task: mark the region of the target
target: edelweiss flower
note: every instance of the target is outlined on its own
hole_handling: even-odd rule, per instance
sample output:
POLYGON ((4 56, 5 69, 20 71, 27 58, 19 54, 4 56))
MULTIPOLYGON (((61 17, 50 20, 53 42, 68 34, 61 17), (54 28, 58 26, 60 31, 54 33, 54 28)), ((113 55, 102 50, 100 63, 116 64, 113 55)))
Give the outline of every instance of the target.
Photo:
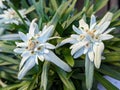
MULTIPOLYGON (((5 13, 1 14, 0 15, 0 23, 10 24, 14 24, 13 23, 18 25, 18 24, 22 22, 20 18, 16 12, 16 11, 11 8, 7 10, 2 11, 5 13)), ((20 10, 19 11, 20 15, 21 13, 22 18, 26 18, 25 13, 26 10, 24 9, 20 10)))
POLYGON ((0 0, 0 8, 3 8, 1 9, 5 8, 7 7, 3 4, 3 1, 7 1, 5 0, 0 0))
POLYGON ((34 19, 31 23, 29 30, 29 34, 28 32, 25 36, 25 34, 21 32, 19 32, 20 38, 24 41, 20 43, 16 42, 17 46, 17 48, 13 50, 17 53, 20 53, 22 57, 22 59, 20 65, 20 71, 18 75, 18 79, 19 79, 23 78, 27 71, 28 71, 34 66, 36 65, 34 64, 38 64, 38 59, 42 61, 46 60, 51 62, 55 64, 64 70, 69 72, 70 70, 71 72, 71 68, 64 62, 54 54, 51 50, 56 48, 55 47, 55 46, 47 42, 47 41, 52 38, 49 38, 52 34, 54 26, 53 25, 49 26, 44 26, 43 30, 39 32, 37 24, 35 23, 36 19, 34 19))
POLYGON ((69 48, 73 50, 71 50, 71 56, 72 54, 74 58, 78 58, 79 57, 83 54, 86 54, 90 60, 90 61, 94 62, 96 68, 99 68, 101 63, 101 55, 104 49, 104 45, 102 41, 103 40, 107 40, 113 38, 113 36, 109 34, 108 33, 112 31, 115 28, 111 28, 107 30, 106 30, 108 27, 110 23, 110 21, 109 20, 104 22, 101 24, 102 23, 97 24, 96 22, 96 18, 93 14, 91 17, 90 24, 90 28, 89 26, 82 18, 79 22, 79 28, 78 28, 73 25, 73 30, 78 34, 72 34, 71 37, 64 40, 60 43, 61 44, 57 46, 59 46, 63 45, 67 43, 69 43, 74 44, 69 48))

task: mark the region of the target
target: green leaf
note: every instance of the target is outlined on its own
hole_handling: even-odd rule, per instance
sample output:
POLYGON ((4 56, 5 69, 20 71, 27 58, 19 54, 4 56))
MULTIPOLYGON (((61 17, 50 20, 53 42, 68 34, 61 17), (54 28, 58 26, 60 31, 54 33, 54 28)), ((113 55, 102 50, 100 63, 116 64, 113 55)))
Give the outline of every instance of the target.
POLYGON ((65 71, 61 70, 61 69, 56 67, 56 70, 60 78, 61 79, 65 86, 66 89, 67 87, 67 90, 75 90, 74 84, 73 83, 69 78, 69 77, 65 71))
POLYGON ((119 52, 114 52, 106 53, 105 56, 105 60, 101 61, 103 62, 107 62, 118 61, 120 60, 120 52, 118 51, 119 52))
POLYGON ((70 12, 74 10, 75 5, 77 1, 78 0, 73 0, 73 2, 71 2, 71 4, 67 10, 66 9, 65 15, 69 16, 67 15, 70 14, 70 12))
POLYGON ((100 69, 98 71, 106 75, 108 75, 118 80, 120 80, 120 72, 119 72, 112 68, 107 66, 108 65, 102 65, 100 69))
POLYGON ((85 69, 86 81, 86 86, 88 90, 90 90, 92 87, 93 82, 94 68, 94 63, 90 61, 88 56, 86 55, 85 65, 85 69))
POLYGON ((84 67, 85 65, 85 61, 83 60, 75 60, 75 64, 74 67, 84 67))
POLYGON ((43 67, 41 77, 41 85, 40 90, 47 90, 47 85, 48 79, 47 81, 48 77, 48 71, 50 63, 51 62, 45 61, 43 67))
POLYGON ((33 5, 27 9, 25 13, 26 14, 27 14, 35 10, 35 7, 33 5))
POLYGON ((56 25, 65 11, 67 9, 71 2, 71 0, 70 0, 66 2, 65 1, 60 5, 55 14, 52 18, 50 22, 49 21, 48 25, 52 25, 56 26, 56 25))
POLYGON ((0 90, 19 90, 17 88, 21 87, 30 83, 28 81, 24 81, 19 84, 16 84, 8 86, 4 88, 0 88, 0 90))
POLYGON ((99 11, 101 9, 107 4, 109 0, 96 0, 94 7, 94 11, 95 13, 99 11))
POLYGON ((50 0, 51 3, 54 10, 56 11, 58 9, 58 5, 56 0, 50 0))
POLYGON ((107 90, 118 90, 118 88, 116 87, 107 80, 100 75, 99 73, 95 72, 95 76, 96 80, 100 82, 107 90))
POLYGON ((74 60, 72 56, 70 54, 70 50, 69 49, 65 49, 63 52, 64 57, 67 62, 70 66, 74 66, 74 60))
POLYGON ((90 0, 84 0, 84 5, 83 10, 85 13, 88 9, 90 2, 90 0))
POLYGON ((87 15, 90 16, 95 13, 92 12, 94 11, 93 10, 94 5, 91 5, 87 11, 87 15))
POLYGON ((120 10, 117 10, 114 14, 112 20, 112 22, 116 20, 118 17, 119 19, 120 14, 120 10))
POLYGON ((38 75, 34 75, 34 76, 27 89, 29 90, 33 90, 36 82, 37 82, 39 76, 41 72, 41 70, 36 74, 38 75))
POLYGON ((0 58, 4 60, 13 64, 19 64, 19 60, 17 59, 13 59, 12 57, 5 55, 0 54, 0 58))

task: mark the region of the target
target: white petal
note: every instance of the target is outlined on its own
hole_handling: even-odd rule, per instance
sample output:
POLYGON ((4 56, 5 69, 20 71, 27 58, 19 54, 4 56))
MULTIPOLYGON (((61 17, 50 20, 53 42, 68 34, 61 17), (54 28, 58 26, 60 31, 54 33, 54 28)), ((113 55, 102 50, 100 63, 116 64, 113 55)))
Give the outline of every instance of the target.
POLYGON ((89 42, 86 41, 83 41, 76 43, 71 46, 70 49, 77 48, 79 47, 80 48, 84 46, 89 42))
POLYGON ((21 39, 25 42, 29 40, 28 39, 27 37, 24 33, 20 32, 19 31, 19 35, 21 39))
POLYGON ((88 52, 89 48, 89 46, 85 46, 84 49, 83 55, 84 54, 86 54, 88 52))
POLYGON ((35 67, 35 57, 33 56, 31 56, 27 61, 23 67, 18 74, 18 78, 19 80, 23 78, 28 71, 32 68, 33 68, 34 65, 35 67))
POLYGON ((92 48, 91 46, 88 52, 88 56, 91 62, 92 61, 93 63, 94 57, 94 53, 92 48))
POLYGON ((15 42, 18 48, 19 47, 27 47, 27 43, 23 43, 15 42))
POLYGON ((57 47, 59 47, 67 43, 69 43, 73 44, 77 41, 76 40, 72 38, 68 38, 64 40, 62 42, 56 46, 57 47))
POLYGON ((45 43, 45 47, 49 49, 54 49, 57 48, 53 45, 49 43, 45 43))
POLYGON ((31 55, 25 55, 27 56, 23 57, 21 61, 19 66, 19 70, 20 70, 26 61, 30 56, 31 55))
POLYGON ((48 54, 44 54, 45 59, 53 63, 62 69, 68 72, 72 71, 71 70, 71 68, 64 62, 59 58, 51 51, 50 50, 48 54))
POLYGON ((83 26, 84 30, 88 30, 89 28, 88 24, 82 19, 79 21, 79 28, 82 28, 83 26))
POLYGON ((100 36, 100 40, 107 40, 113 38, 113 36, 109 34, 101 34, 100 36))
POLYGON ((44 60, 44 56, 42 54, 38 54, 38 58, 43 62, 44 60))
POLYGON ((18 34, 8 34, 0 36, 0 40, 20 40, 20 38, 18 34))
POLYGON ((60 39, 62 37, 56 36, 48 38, 48 40, 56 39, 60 39))
POLYGON ((78 34, 82 34, 82 31, 75 26, 73 24, 73 27, 72 27, 74 31, 78 34))
POLYGON ((30 56, 31 54, 31 52, 29 51, 25 51, 20 55, 23 57, 30 56))
POLYGON ((75 39, 79 38, 79 35, 75 34, 73 34, 72 33, 71 38, 75 39))
POLYGON ((25 50, 25 48, 18 48, 14 49, 14 52, 22 54, 20 53, 23 53, 25 50))
POLYGON ((108 27, 110 25, 110 21, 108 21, 106 22, 101 25, 97 31, 99 35, 100 34, 103 33, 108 27))
POLYGON ((31 36, 32 37, 35 35, 33 34, 38 34, 39 30, 37 24, 35 23, 37 19, 35 19, 37 18, 33 19, 30 25, 29 32, 29 33, 31 36))
POLYGON ((107 30, 103 33, 106 34, 110 33, 113 29, 114 29, 116 28, 111 28, 107 30))
POLYGON ((91 17, 90 23, 90 27, 92 27, 92 25, 96 23, 96 18, 93 14, 91 17))
POLYGON ((96 68, 99 68, 101 63, 101 55, 104 49, 104 44, 101 42, 97 43, 96 42, 93 46, 93 50, 95 55, 94 59, 94 63, 96 68))
POLYGON ((38 66, 38 57, 37 59, 38 55, 35 55, 35 62, 38 66))
POLYGON ((47 54, 48 52, 49 54, 49 50, 48 49, 44 49, 44 51, 43 52, 47 54))
POLYGON ((97 29, 96 28, 96 23, 94 23, 94 24, 90 26, 90 31, 93 30, 97 29))
POLYGON ((50 26, 48 26, 45 31, 44 29, 43 29, 41 34, 39 38, 38 38, 40 42, 46 42, 48 39, 52 34, 54 30, 54 26, 52 25, 50 26))
POLYGON ((75 54, 78 50, 84 47, 87 43, 88 42, 81 42, 74 44, 69 48, 73 50, 71 50, 71 55, 75 54))
POLYGON ((78 50, 73 56, 75 59, 79 57, 83 54, 84 50, 84 48, 82 48, 78 50))
POLYGON ((112 20, 113 14, 114 13, 109 12, 108 11, 99 23, 98 26, 100 26, 104 24, 105 22, 110 21, 112 20))

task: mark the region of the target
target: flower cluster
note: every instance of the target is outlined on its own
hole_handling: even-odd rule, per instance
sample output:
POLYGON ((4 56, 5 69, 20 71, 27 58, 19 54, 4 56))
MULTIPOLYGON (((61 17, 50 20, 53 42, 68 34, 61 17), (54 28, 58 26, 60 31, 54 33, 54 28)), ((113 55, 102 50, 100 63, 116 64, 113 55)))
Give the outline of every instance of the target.
MULTIPOLYGON (((22 23, 22 21, 18 14, 19 12, 19 14, 20 14, 22 18, 27 20, 26 16, 25 11, 26 13, 26 9, 24 9, 18 10, 18 13, 13 9, 12 7, 10 8, 9 8, 2 3, 6 1, 8 3, 12 3, 8 0, 0 0, 0 8, 3 8, 1 9, 5 8, 6 9, 1 11, 4 12, 0 14, 0 23, 7 24, 13 24, 20 25, 18 24, 22 23)), ((29 21, 25 21, 27 22, 29 21)))
POLYGON ((101 56, 104 49, 104 45, 102 41, 105 40, 107 40, 113 38, 113 36, 109 34, 108 33, 112 31, 114 28, 107 29, 110 24, 110 23, 109 19, 108 21, 103 21, 105 22, 99 23, 97 25, 96 18, 93 14, 91 17, 90 23, 90 27, 82 18, 79 22, 79 26, 77 29, 77 27, 73 25, 73 30, 78 34, 72 34, 71 37, 66 39, 61 42, 58 46, 61 46, 67 43, 69 43, 74 44, 69 48, 73 50, 71 50, 71 55, 75 58, 77 58, 81 56, 82 54, 86 54, 86 58, 87 56, 91 62, 94 62, 96 68, 99 68, 101 63, 101 56))
POLYGON ((54 28, 54 26, 52 25, 49 26, 45 25, 42 31, 39 31, 37 24, 35 23, 36 19, 34 19, 31 23, 29 30, 29 31, 30 32, 25 35, 24 33, 20 32, 19 33, 20 38, 24 41, 20 43, 18 42, 16 42, 17 48, 13 50, 17 53, 20 53, 22 57, 22 59, 20 65, 20 71, 18 75, 18 79, 19 79, 23 78, 27 71, 28 71, 34 66, 36 65, 34 64, 38 64, 38 59, 42 61, 46 60, 55 64, 59 67, 66 71, 70 72, 71 70, 71 68, 64 62, 58 57, 54 54, 52 50, 56 48, 55 46, 47 42, 50 40, 55 37, 50 38, 51 34, 52 35, 54 28))
MULTIPOLYGON (((16 12, 16 11, 11 8, 10 9, 4 10, 2 15, 1 13, 0 15, 0 23, 9 24, 13 24, 13 23, 17 25, 18 25, 23 22, 21 20, 20 18, 16 12)), ((22 18, 26 18, 25 13, 25 11, 27 10, 23 9, 18 11, 22 17, 22 18)))

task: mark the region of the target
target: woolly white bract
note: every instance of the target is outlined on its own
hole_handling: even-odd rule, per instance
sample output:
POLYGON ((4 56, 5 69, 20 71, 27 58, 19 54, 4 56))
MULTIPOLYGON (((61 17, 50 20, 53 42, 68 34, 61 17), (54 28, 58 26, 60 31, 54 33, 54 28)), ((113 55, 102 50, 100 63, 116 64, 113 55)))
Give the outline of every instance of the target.
POLYGON ((73 50, 71 50, 71 56, 72 54, 74 58, 78 58, 79 57, 83 54, 86 54, 91 62, 94 62, 96 68, 99 68, 101 63, 101 55, 104 49, 104 45, 102 41, 105 40, 107 40, 113 38, 113 36, 109 34, 108 33, 112 31, 114 28, 107 29, 110 24, 110 20, 106 20, 105 22, 105 17, 101 22, 97 24, 96 19, 96 18, 93 14, 91 17, 90 23, 90 27, 82 18, 79 22, 79 26, 77 29, 77 27, 73 25, 73 29, 76 33, 77 34, 72 34, 71 37, 66 39, 61 42, 58 46, 65 45, 63 44, 69 43, 74 44, 69 48, 73 50))
POLYGON ((34 66, 36 65, 34 64, 38 64, 38 60, 44 61, 45 60, 49 61, 53 63, 64 70, 69 72, 70 70, 71 72, 71 68, 64 62, 54 54, 51 50, 56 48, 55 47, 55 46, 47 42, 50 38, 48 38, 52 35, 54 28, 54 26, 53 25, 47 26, 45 25, 42 31, 39 31, 37 24, 35 23, 36 19, 34 19, 31 23, 29 30, 29 31, 30 32, 25 35, 24 33, 20 32, 19 33, 20 38, 24 41, 20 43, 16 42, 17 48, 13 50, 17 53, 20 53, 22 57, 22 59, 20 65, 20 71, 18 75, 18 79, 22 79, 29 70, 34 66))

